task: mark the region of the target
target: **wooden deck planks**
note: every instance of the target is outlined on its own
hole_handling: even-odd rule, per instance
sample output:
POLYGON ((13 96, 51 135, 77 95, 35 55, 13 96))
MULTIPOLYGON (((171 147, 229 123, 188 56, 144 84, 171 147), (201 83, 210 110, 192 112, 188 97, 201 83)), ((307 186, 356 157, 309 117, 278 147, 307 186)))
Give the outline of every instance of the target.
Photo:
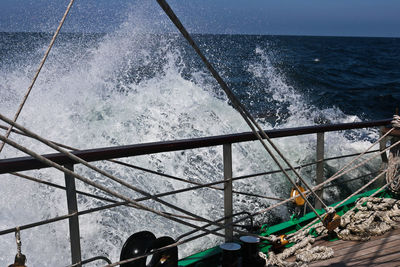
POLYGON ((312 263, 308 266, 313 267, 340 267, 355 266, 360 267, 387 266, 389 267, 400 266, 400 229, 396 229, 382 236, 374 237, 370 240, 365 242, 349 241, 344 241, 340 240, 331 242, 322 240, 318 240, 314 245, 324 245, 333 248, 335 252, 334 258, 327 260, 312 263))

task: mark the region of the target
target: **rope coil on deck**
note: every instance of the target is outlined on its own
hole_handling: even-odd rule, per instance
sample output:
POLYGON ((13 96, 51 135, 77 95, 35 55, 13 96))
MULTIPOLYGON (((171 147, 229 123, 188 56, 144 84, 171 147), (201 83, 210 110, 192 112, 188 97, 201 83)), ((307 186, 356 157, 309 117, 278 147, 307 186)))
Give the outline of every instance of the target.
MULTIPOLYGON (((358 241, 367 241, 373 236, 377 236, 382 235, 398 226, 398 222, 400 222, 400 200, 385 198, 379 198, 371 196, 358 199, 356 203, 355 207, 342 216, 340 222, 340 227, 334 231, 341 240, 358 241)), ((276 266, 280 267, 287 266, 297 266, 306 267, 309 262, 327 259, 333 257, 334 251, 330 248, 323 246, 311 247, 315 240, 315 238, 305 231, 300 231, 298 234, 293 236, 289 241, 296 244, 286 249, 282 254, 277 254, 271 251, 268 253, 268 257, 264 254, 259 254, 268 261, 266 266, 276 266), (288 257, 296 255, 296 262, 291 262, 285 261, 288 257)), ((320 222, 314 225, 314 231, 318 236, 323 235, 328 233, 322 222, 320 222)))
MULTIPOLYGON (((390 183, 389 188, 389 190, 396 194, 400 194, 400 176, 398 175, 398 171, 400 167, 400 149, 399 147, 395 147, 391 149, 390 148, 388 159, 387 169, 388 171, 386 175, 386 183, 390 183)), ((391 123, 394 130, 394 128, 399 129, 400 127, 400 116, 398 115, 394 115, 392 120, 391 123)), ((393 137, 390 142, 394 142, 399 140, 399 138, 397 137, 393 137)))
POLYGON ((306 267, 309 262, 328 259, 332 257, 334 253, 333 249, 324 246, 320 246, 312 247, 312 245, 315 241, 315 238, 311 236, 306 236, 303 240, 289 248, 285 249, 282 253, 278 254, 272 251, 268 251, 268 258, 264 253, 260 252, 259 256, 266 260, 266 266, 291 267, 306 267), (286 261, 286 259, 294 255, 295 255, 297 262, 292 262, 286 261))
POLYGON ((398 115, 394 115, 393 118, 392 122, 391 120, 392 127, 399 129, 400 127, 400 116, 398 115))
POLYGON ((386 198, 376 198, 366 197, 358 200, 355 207, 356 211, 352 210, 348 212, 343 216, 342 215, 341 226, 342 230, 337 232, 338 237, 343 240, 356 240, 365 241, 371 239, 369 237, 381 235, 395 228, 400 220, 400 201, 398 200, 386 198))

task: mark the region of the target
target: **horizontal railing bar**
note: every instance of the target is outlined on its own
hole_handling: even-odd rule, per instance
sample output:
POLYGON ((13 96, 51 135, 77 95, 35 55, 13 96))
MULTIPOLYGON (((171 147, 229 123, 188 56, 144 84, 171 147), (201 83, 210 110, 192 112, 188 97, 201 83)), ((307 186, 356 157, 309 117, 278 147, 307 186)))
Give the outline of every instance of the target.
MULTIPOLYGON (((249 178, 266 175, 274 174, 282 172, 282 170, 274 170, 272 171, 264 172, 246 175, 234 177, 232 180, 234 181, 236 180, 249 178)), ((355 154, 350 154, 341 156, 337 156, 329 158, 326 158, 322 161, 327 161, 331 160, 340 159, 348 157, 351 157, 360 155, 362 153, 353 153, 355 154)), ((306 163, 308 164, 300 165, 293 168, 298 169, 299 169, 317 164, 320 161, 314 161, 316 162, 306 163)), ((371 150, 373 151, 368 151, 365 153, 363 154, 367 154, 379 152, 381 150, 371 150)), ((290 171, 290 168, 286 168, 285 170, 290 171)))
MULTIPOLYGON (((79 216, 103 210, 105 210, 124 205, 130 205, 126 202, 117 202, 119 203, 115 203, 102 206, 82 211, 79 211, 74 213, 56 217, 49 219, 36 222, 20 226, 19 225, 19 230, 24 230, 48 224, 67 219, 73 216, 77 215, 79 216)), ((17 227, 13 227, 5 230, 0 231, 0 236, 3 235, 15 232, 17 231, 17 227)), ((176 216, 173 213, 172 216, 176 216)))
MULTIPOLYGON (((342 181, 340 182, 342 183, 346 183, 361 179, 372 175, 375 175, 380 172, 378 170, 377 172, 373 172, 366 174, 350 179, 342 181)), ((332 187, 339 186, 338 184, 330 184, 329 186, 329 184, 323 187, 323 189, 324 189, 332 187)))
MULTIPOLYGON (((149 154, 176 151, 222 145, 229 143, 237 143, 257 140, 252 132, 241 133, 208 137, 181 140, 158 142, 121 146, 92 149, 76 151, 72 153, 88 162, 104 160, 149 154)), ((389 124, 392 119, 381 120, 366 122, 360 122, 336 124, 331 124, 271 130, 265 131, 270 138, 274 138, 294 136, 314 133, 355 129, 371 127, 384 126, 389 124)), ((0 160, 0 174, 14 172, 45 168, 49 166, 31 157, 17 157, 19 158, 4 159, 0 160)), ((61 153, 60 153, 42 155, 48 159, 61 165, 72 164, 78 163, 61 153)))
MULTIPOLYGON (((24 225, 18 227, 19 230, 24 230, 36 227, 43 225, 48 224, 59 221, 64 220, 76 215, 78 213, 72 213, 74 214, 69 214, 57 217, 56 217, 42 221, 24 225)), ((5 230, 0 231, 0 236, 3 235, 15 232, 17 231, 17 227, 13 227, 5 230)))
POLYGON ((72 267, 77 266, 81 264, 82 265, 96 261, 101 260, 105 261, 109 264, 113 264, 112 263, 107 257, 103 256, 98 256, 88 259, 82 261, 82 262, 67 266, 68 267, 72 267))
MULTIPOLYGON (((0 231, 0 236, 8 234, 15 232, 19 230, 25 230, 36 227, 48 224, 67 219, 73 216, 77 215, 79 216, 88 214, 99 211, 106 210, 123 205, 127 204, 127 202, 119 202, 98 207, 76 212, 71 214, 68 214, 36 222, 11 228, 4 230, 0 231)), ((238 212, 240 213, 236 213, 232 216, 236 216, 242 214, 249 214, 245 219, 253 217, 250 213, 246 212, 238 212)), ((206 227, 213 225, 209 223, 202 227, 204 228, 208 228, 206 227)), ((225 219, 225 217, 215 221, 217 222, 221 220, 225 219)), ((197 230, 191 230, 191 232, 197 232, 198 228, 197 230)), ((220 234, 216 234, 222 237, 224 236, 220 234)), ((223 229, 223 226, 222 228, 219 229, 223 229)))
POLYGON ((240 191, 238 191, 232 190, 232 193, 237 194, 249 196, 254 197, 266 199, 280 201, 284 201, 285 199, 274 197, 270 197, 257 194, 244 192, 240 191))
MULTIPOLYGON (((63 190, 66 190, 66 187, 45 181, 29 176, 17 173, 10 173, 13 175, 32 181, 52 187, 63 190)), ((131 207, 132 207, 136 208, 127 202, 120 202, 116 200, 91 194, 83 191, 76 190, 76 193, 89 197, 95 198, 96 199, 105 201, 120 205, 123 205, 131 207)), ((165 213, 171 216, 183 218, 191 220, 193 220, 200 221, 197 219, 195 219, 191 217, 180 215, 164 212, 165 213)), ((142 197, 134 200, 139 202, 150 199, 149 197, 142 197)), ((170 192, 162 193, 154 196, 160 196, 172 194, 176 194, 175 193, 174 191, 170 192)))
MULTIPOLYGON (((11 173, 11 174, 21 178, 35 182, 42 184, 59 189, 63 190, 67 190, 65 186, 61 186, 57 184, 53 183, 38 179, 34 177, 18 173, 11 173)), ((119 201, 108 198, 95 195, 85 192, 77 190, 76 189, 76 193, 89 197, 91 197, 100 200, 117 203, 119 201)))
MULTIPOLYGON (((159 197, 185 192, 198 189, 207 187, 214 189, 223 190, 223 189, 211 187, 214 185, 226 182, 222 180, 223 181, 218 181, 210 183, 204 184, 198 184, 197 186, 176 190, 174 191, 161 193, 155 196, 159 197)), ((124 205, 130 206, 127 202, 120 202, 108 198, 97 196, 84 192, 76 191, 79 193, 87 196, 114 203, 108 207, 114 207, 124 205)), ((48 182, 43 181, 39 179, 29 176, 17 173, 11 173, 11 174, 30 180, 50 186, 65 190, 65 187, 61 186, 48 182)), ((232 178, 233 181, 250 178, 252 177, 264 175, 278 173, 282 170, 276 170, 274 171, 254 174, 252 175, 248 175, 232 178)), ((295 167, 297 169, 303 168, 317 163, 313 162, 295 167)), ((283 200, 281 199, 272 197, 262 196, 263 198, 275 200, 283 200)), ((233 191, 233 193, 245 195, 250 194, 250 193, 243 192, 233 191)), ((143 197, 141 198, 135 200, 137 201, 141 201, 150 199, 147 197, 143 197)), ((336 159, 339 157, 333 157, 324 160, 336 159)), ((359 154, 357 153, 355 154, 345 155, 347 156, 354 156, 359 154)), ((371 153, 379 151, 379 150, 375 151, 370 151, 366 153, 371 153)))
MULTIPOLYGON (((332 157, 328 158, 326 158, 322 161, 327 161, 339 159, 350 157, 361 155, 363 153, 352 153, 354 154, 349 154, 345 155, 332 157)), ((365 152, 364 154, 369 154, 379 152, 381 151, 378 148, 377 150, 373 150, 365 152)))

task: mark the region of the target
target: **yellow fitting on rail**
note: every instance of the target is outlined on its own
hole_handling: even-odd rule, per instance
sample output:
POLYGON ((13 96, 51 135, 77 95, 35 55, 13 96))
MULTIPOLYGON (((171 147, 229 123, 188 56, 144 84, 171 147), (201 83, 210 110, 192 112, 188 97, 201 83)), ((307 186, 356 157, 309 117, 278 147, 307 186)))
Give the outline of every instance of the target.
POLYGON ((297 195, 299 196, 294 199, 293 198, 293 203, 297 206, 304 206, 305 202, 305 200, 300 194, 299 189, 302 193, 306 190, 302 187, 303 186, 298 185, 299 190, 296 189, 297 188, 292 188, 290 196, 291 198, 297 196, 297 195))

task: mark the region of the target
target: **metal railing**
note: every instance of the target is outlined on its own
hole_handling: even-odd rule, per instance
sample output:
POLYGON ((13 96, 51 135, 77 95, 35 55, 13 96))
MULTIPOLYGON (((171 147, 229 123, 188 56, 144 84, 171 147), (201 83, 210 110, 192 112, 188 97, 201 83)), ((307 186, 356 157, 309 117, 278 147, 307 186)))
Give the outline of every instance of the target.
MULTIPOLYGON (((233 211, 233 193, 250 194, 233 190, 232 182, 235 180, 244 179, 257 176, 282 172, 279 170, 247 175, 239 177, 233 177, 232 170, 232 144, 257 140, 252 132, 241 133, 208 137, 173 141, 159 142, 122 146, 73 151, 73 154, 89 162, 157 153, 168 152, 214 146, 223 146, 224 180, 206 184, 198 184, 192 187, 172 192, 177 193, 212 186, 219 184, 224 184, 223 188, 211 187, 215 189, 224 190, 224 205, 225 227, 225 238, 228 242, 233 239, 234 216, 233 211)), ((307 166, 316 165, 316 183, 324 182, 324 161, 359 155, 358 153, 324 159, 324 133, 326 132, 385 126, 390 124, 391 119, 377 121, 322 125, 272 130, 264 131, 271 138, 276 138, 312 134, 317 134, 316 161, 295 168, 301 168, 307 166)), ((83 263, 81 259, 79 224, 79 215, 85 214, 100 210, 127 204, 127 203, 114 201, 114 203, 106 206, 81 212, 78 211, 76 194, 82 193, 91 196, 90 194, 76 191, 74 178, 65 173, 65 187, 58 186, 46 183, 50 186, 55 186, 66 191, 67 195, 68 215, 62 216, 41 222, 20 226, 21 230, 69 218, 72 263, 78 266, 83 263)), ((11 173, 36 169, 48 168, 47 165, 31 157, 19 157, 0 160, 0 174, 11 173)), ((48 159, 73 170, 76 162, 62 153, 42 155, 48 159)), ((0 231, 0 235, 13 232, 15 228, 0 231)), ((150 173, 168 176, 154 171, 150 173)), ((317 192, 322 197, 322 189, 317 192)), ((102 199, 112 202, 112 200, 102 199)))

